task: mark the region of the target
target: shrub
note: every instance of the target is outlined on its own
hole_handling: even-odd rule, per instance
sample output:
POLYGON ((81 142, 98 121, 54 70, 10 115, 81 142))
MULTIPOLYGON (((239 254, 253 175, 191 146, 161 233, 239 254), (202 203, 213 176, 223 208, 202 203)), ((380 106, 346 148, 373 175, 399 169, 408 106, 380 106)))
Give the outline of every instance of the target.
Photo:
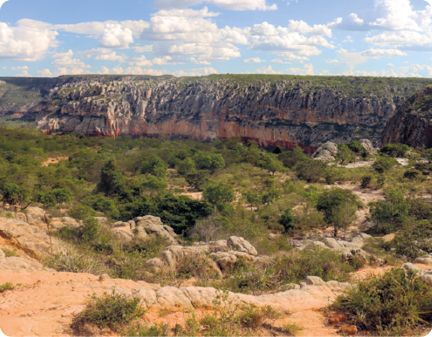
POLYGON ((392 157, 404 157, 407 152, 413 149, 408 146, 409 145, 401 144, 386 144, 380 149, 380 153, 387 156, 392 157))
POLYGON ((391 244, 396 250, 396 254, 404 256, 409 259, 413 260, 416 258, 425 254, 432 253, 432 246, 430 239, 432 236, 432 226, 429 221, 424 220, 419 222, 408 221, 401 230, 396 233, 395 238, 391 244))
POLYGON ((11 282, 6 282, 8 283, 4 283, 0 285, 0 293, 2 293, 9 290, 14 290, 15 288, 11 282))
POLYGON ((144 337, 146 336, 150 337, 165 336, 169 336, 169 325, 166 325, 162 323, 156 324, 155 322, 153 325, 149 326, 144 326, 140 324, 136 324, 132 326, 129 327, 124 335, 125 336, 129 336, 144 337))
POLYGON ((423 198, 411 198, 413 199, 408 199, 408 202, 410 206, 408 215, 414 217, 418 220, 429 219, 432 217, 432 207, 430 203, 430 202, 423 198))
POLYGON ((298 178, 306 181, 309 183, 314 183, 318 182, 321 177, 322 177, 324 173, 326 168, 326 164, 319 160, 308 159, 300 162, 295 167, 295 171, 298 178))
POLYGON ((30 194, 28 190, 26 188, 16 185, 18 184, 12 183, 4 183, 2 190, 1 188, 1 193, 3 197, 3 201, 12 205, 17 204, 21 204, 27 201, 30 194))
POLYGON ((106 213, 109 217, 116 219, 120 216, 120 214, 113 201, 107 198, 102 196, 97 199, 93 204, 93 209, 106 213))
POLYGON ((17 250, 15 247, 13 250, 5 248, 2 248, 3 251, 5 255, 5 257, 19 257, 18 252, 17 254, 17 250))
POLYGON ((415 179, 421 176, 422 174, 421 172, 415 169, 409 169, 404 172, 404 178, 410 179, 411 180, 415 179))
POLYGON ((97 186, 97 190, 104 193, 108 195, 119 194, 124 190, 125 183, 125 179, 121 170, 118 164, 113 160, 109 160, 101 169, 101 177, 100 181, 97 186))
POLYGON ((336 156, 336 159, 343 165, 347 163, 348 162, 355 162, 356 158, 352 151, 351 150, 346 144, 340 143, 336 146, 338 147, 338 152, 336 156))
POLYGON ((354 319, 354 323, 361 328, 368 330, 392 333, 390 332, 394 329, 401 328, 415 328, 418 326, 432 321, 432 289, 420 280, 420 278, 412 271, 407 271, 400 269, 394 269, 381 276, 375 276, 363 281, 359 281, 358 285, 353 286, 343 295, 337 298, 336 302, 331 307, 334 309, 343 311, 350 314, 354 319))
POLYGON ((372 166, 373 169, 377 172, 381 174, 388 170, 390 170, 393 166, 397 164, 397 162, 395 159, 391 158, 384 158, 380 157, 382 158, 378 158, 372 166))
POLYGON ((90 217, 98 216, 95 210, 88 206, 80 204, 79 204, 71 208, 68 212, 69 216, 77 220, 84 220, 90 217))
POLYGON ((132 297, 122 294, 116 294, 114 289, 111 295, 104 293, 103 297, 98 297, 94 294, 90 299, 84 311, 83 311, 76 317, 74 319, 71 326, 73 330, 78 330, 81 325, 88 323, 92 323, 101 328, 109 327, 111 329, 118 330, 119 326, 130 323, 134 319, 136 319, 144 315, 146 311, 144 309, 140 304, 141 300, 137 297, 132 297))
POLYGON ((360 153, 363 149, 364 151, 363 145, 359 142, 355 140, 353 140, 348 144, 348 148, 352 151, 356 153, 360 153))
POLYGON ((83 225, 81 229, 81 236, 84 241, 90 241, 94 240, 97 236, 98 235, 99 225, 98 220, 92 217, 88 218, 83 221, 83 225))
POLYGON ((263 158, 259 161, 258 162, 258 166, 269 171, 270 172, 271 172, 274 176, 275 172, 283 171, 283 166, 282 162, 279 161, 276 154, 270 153, 272 154, 267 154, 263 156, 263 158))
POLYGON ((361 178, 361 187, 364 188, 368 188, 370 183, 371 183, 372 179, 372 176, 370 175, 366 175, 361 178))
POLYGON ((281 224, 284 228, 284 233, 288 233, 296 228, 295 225, 296 218, 292 215, 291 214, 291 209, 289 208, 287 208, 281 216, 277 223, 281 224))
POLYGON ((278 159, 282 162, 285 167, 292 168, 298 164, 302 161, 306 161, 310 159, 304 152, 301 148, 296 145, 293 151, 286 151, 278 155, 278 159))
POLYGON ((177 172, 181 175, 185 175, 193 173, 195 170, 195 162, 190 158, 185 158, 187 159, 183 160, 177 164, 177 172))
POLYGON ((214 154, 212 153, 208 154, 202 153, 198 153, 194 158, 195 162, 199 169, 204 170, 209 170, 212 172, 219 168, 224 168, 225 166, 225 162, 223 158, 220 154, 214 154))
POLYGON ((199 170, 197 171, 186 175, 185 179, 189 185, 200 191, 203 190, 204 187, 208 181, 210 177, 210 174, 208 170, 199 170))

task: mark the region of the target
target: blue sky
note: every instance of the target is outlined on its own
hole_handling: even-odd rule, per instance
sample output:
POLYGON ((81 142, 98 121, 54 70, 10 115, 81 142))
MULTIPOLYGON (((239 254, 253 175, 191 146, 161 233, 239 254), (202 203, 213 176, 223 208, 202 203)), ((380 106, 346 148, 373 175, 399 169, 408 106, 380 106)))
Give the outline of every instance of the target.
POLYGON ((103 73, 116 74, 138 74, 187 76, 206 75, 216 73, 245 73, 380 76, 432 77, 432 6, 424 0, 332 0, 210 0, 78 0, 70 1, 48 0, 9 0, 0 8, 0 76, 57 76, 65 74, 103 73))

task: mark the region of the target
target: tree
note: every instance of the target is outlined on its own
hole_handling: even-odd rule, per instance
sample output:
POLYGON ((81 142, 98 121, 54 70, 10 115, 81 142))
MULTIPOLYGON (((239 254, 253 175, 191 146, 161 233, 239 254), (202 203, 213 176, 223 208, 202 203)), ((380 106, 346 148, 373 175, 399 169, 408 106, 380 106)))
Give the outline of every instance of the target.
POLYGON ((338 146, 338 152, 336 156, 336 158, 339 162, 340 164, 344 165, 348 162, 355 162, 355 156, 351 150, 346 144, 340 143, 336 146, 338 146))
POLYGON ((324 215, 324 219, 327 223, 331 223, 334 227, 334 235, 337 236, 338 230, 341 228, 346 228, 355 218, 355 212, 357 211, 359 202, 357 197, 350 190, 334 187, 326 190, 319 196, 317 204, 317 210, 322 211, 324 215))
POLYGON ((81 227, 81 238, 85 241, 90 241, 94 240, 97 236, 99 231, 99 225, 98 220, 92 217, 88 218, 83 221, 83 225, 81 227))
POLYGON ((79 204, 71 208, 68 212, 69 216, 77 220, 84 220, 90 217, 98 216, 94 209, 88 206, 80 204, 79 204))
POLYGON ((142 170, 142 174, 150 174, 155 176, 159 178, 161 178, 165 177, 167 169, 167 166, 163 160, 158 156, 153 154, 148 159, 143 165, 142 170))
POLYGON ((93 209, 103 212, 109 216, 115 219, 117 219, 118 218, 120 214, 113 201, 105 197, 102 196, 96 200, 93 204, 93 209))
POLYGON ((189 185, 193 186, 196 190, 202 190, 209 179, 210 175, 209 171, 207 170, 199 170, 188 175, 187 174, 185 178, 189 185))
POLYGON ((113 160, 109 160, 101 169, 101 179, 97 187, 97 190, 106 194, 107 195, 119 194, 124 190, 125 184, 125 179, 121 170, 118 164, 113 160))
POLYGON ((251 206, 251 210, 252 208, 253 207, 258 207, 258 205, 262 203, 262 199, 260 195, 254 190, 251 190, 251 191, 244 193, 243 196, 246 200, 251 206))
POLYGON ((378 158, 372 166, 373 169, 377 172, 381 174, 388 170, 390 170, 397 162, 395 159, 391 158, 384 158, 380 157, 382 158, 378 158))
POLYGON ((11 204, 11 205, 26 203, 30 194, 28 190, 26 188, 16 185, 18 184, 12 183, 5 183, 2 188, 1 193, 3 197, 3 202, 11 204))
POLYGON ((309 158, 304 152, 298 145, 295 145, 293 151, 287 151, 282 153, 278 155, 279 160, 282 162, 285 167, 292 168, 299 163, 303 161, 307 161, 310 160, 309 158))
POLYGON ((276 154, 270 153, 272 154, 267 154, 263 156, 263 158, 259 161, 258 162, 258 166, 269 171, 274 175, 276 173, 274 172, 283 171, 283 166, 282 162, 279 161, 276 154))
POLYGON ((306 181, 309 183, 314 183, 318 182, 323 175, 327 167, 321 160, 316 160, 308 159, 302 161, 295 166, 295 170, 298 178, 306 181))
POLYGON ((145 180, 143 182, 143 187, 150 190, 155 191, 159 191, 164 190, 167 188, 167 184, 164 178, 158 178, 154 176, 150 176, 145 180))
POLYGON ((196 155, 194 159, 196 164, 197 165, 199 169, 207 169, 211 171, 212 173, 218 168, 224 168, 225 166, 225 162, 223 158, 220 154, 206 154, 201 152, 196 155))
POLYGON ((185 158, 187 159, 183 160, 177 164, 177 172, 181 175, 185 175, 193 173, 195 170, 195 162, 190 158, 185 158))
POLYGON ((363 145, 359 142, 355 140, 352 140, 348 145, 349 149, 354 152, 357 153, 361 153, 362 150, 364 150, 363 145))
POLYGON ((296 218, 292 215, 291 214, 291 209, 289 208, 287 208, 281 216, 277 223, 281 224, 284 228, 284 233, 288 233, 296 228, 295 225, 296 218))
POLYGON ((228 203, 234 201, 235 197, 234 191, 233 191, 232 187, 227 185, 223 183, 218 183, 220 184, 210 185, 206 187, 203 193, 203 198, 208 202, 216 207, 218 204, 223 203, 228 203))

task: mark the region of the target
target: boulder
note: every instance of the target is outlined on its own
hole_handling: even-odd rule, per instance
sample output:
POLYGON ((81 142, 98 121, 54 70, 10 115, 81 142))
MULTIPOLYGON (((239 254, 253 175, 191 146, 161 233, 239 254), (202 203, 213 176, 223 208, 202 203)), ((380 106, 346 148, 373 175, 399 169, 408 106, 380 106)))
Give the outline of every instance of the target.
POLYGON ((430 286, 432 286, 432 273, 426 273, 425 275, 421 276, 421 280, 423 281, 430 286))
POLYGON ((43 266, 41 263, 24 258, 20 257, 10 257, 6 258, 0 259, 0 270, 5 270, 17 272, 24 272, 45 271, 50 271, 55 272, 55 270, 43 266))
POLYGON ((63 250, 55 239, 50 237, 44 232, 35 227, 31 226, 25 222, 17 220, 4 218, 0 218, 0 236, 10 243, 10 245, 15 246, 22 250, 31 257, 34 258, 39 259, 48 254, 54 253, 59 253, 63 250))
POLYGON ((430 265, 432 265, 432 254, 427 254, 429 255, 424 255, 415 259, 414 262, 415 263, 420 263, 430 265))
POLYGON ((356 236, 352 239, 351 244, 360 248, 364 245, 366 240, 374 238, 368 234, 362 233, 356 236))
POLYGON ((178 241, 174 237, 176 235, 172 229, 168 226, 163 225, 159 217, 156 217, 148 215, 143 217, 139 217, 134 220, 136 222, 136 226, 140 226, 144 228, 147 234, 152 234, 161 237, 165 238, 169 243, 174 244, 178 244, 178 241))
POLYGON ((223 252, 211 253, 210 256, 214 259, 221 271, 225 273, 231 270, 233 270, 234 267, 236 262, 241 258, 247 261, 253 262, 255 260, 254 256, 250 255, 246 253, 242 252, 228 251, 230 252, 223 252))
POLYGON ((237 251, 246 253, 254 256, 258 255, 258 254, 255 248, 247 241, 244 238, 232 236, 227 240, 227 244, 230 249, 237 251))
POLYGON ((376 155, 378 153, 377 149, 374 148, 373 145, 370 140, 366 139, 360 139, 359 142, 367 152, 371 155, 376 155))
POLYGON ((323 162, 327 162, 335 160, 335 156, 336 156, 338 152, 338 148, 336 143, 331 142, 327 142, 318 147, 316 151, 312 156, 312 158, 318 160, 322 160, 323 162))
POLYGON ((333 238, 325 238, 321 241, 329 248, 334 249, 340 249, 344 248, 338 243, 338 241, 333 238))
POLYGON ((65 227, 77 228, 80 227, 81 224, 74 219, 75 218, 68 217, 64 217, 58 218, 56 217, 51 219, 50 228, 53 230, 59 230, 65 227))

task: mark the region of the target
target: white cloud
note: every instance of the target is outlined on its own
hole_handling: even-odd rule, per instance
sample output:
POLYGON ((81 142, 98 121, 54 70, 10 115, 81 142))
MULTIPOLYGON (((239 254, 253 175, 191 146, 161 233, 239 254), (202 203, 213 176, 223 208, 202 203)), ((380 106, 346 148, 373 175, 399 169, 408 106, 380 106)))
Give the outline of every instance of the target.
POLYGON ((86 72, 85 69, 92 68, 88 65, 87 65, 79 59, 74 59, 72 58, 74 54, 72 50, 67 51, 69 52, 57 54, 56 53, 53 57, 56 59, 51 63, 57 68, 56 75, 77 74, 82 74, 86 72))
POLYGON ((418 32, 410 31, 404 31, 400 32, 385 32, 381 34, 371 37, 365 38, 365 41, 369 43, 381 46, 391 46, 395 48, 408 50, 427 51, 432 51, 432 32, 427 32, 423 34, 418 32))
POLYGON ((28 72, 27 70, 21 70, 21 73, 14 76, 19 77, 32 77, 28 72))
POLYGON ((99 60, 117 61, 123 63, 128 57, 125 55, 119 55, 115 52, 110 49, 104 48, 98 48, 96 49, 95 49, 79 52, 77 54, 86 56, 87 57, 94 57, 94 59, 99 60))
POLYGON ((116 67, 112 69, 112 72, 118 74, 123 74, 124 71, 122 67, 116 67))
POLYGON ((28 66, 20 66, 16 67, 11 67, 10 69, 14 71, 28 70, 28 66))
POLYGON ((104 29, 105 30, 101 33, 100 40, 100 46, 108 48, 129 48, 129 44, 133 42, 133 34, 131 29, 125 27, 120 24, 107 24, 104 29))
POLYGON ((389 63, 388 66, 393 67, 394 67, 396 66, 391 63, 389 63))
POLYGON ((110 72, 108 68, 104 66, 102 66, 101 69, 102 70, 97 73, 101 74, 109 74, 110 72))
POLYGON ((258 69, 257 68, 257 72, 261 74, 283 74, 280 72, 278 72, 272 69, 271 65, 267 66, 269 67, 265 67, 258 69))
POLYGON ((265 0, 179 0, 155 0, 155 7, 161 9, 181 9, 200 4, 205 3, 213 4, 229 10, 238 10, 242 11, 247 10, 277 10, 277 4, 268 5, 265 0))
POLYGON ((154 14, 150 21, 150 27, 145 29, 141 35, 141 40, 154 41, 153 48, 153 54, 160 56, 170 56, 178 62, 185 61, 191 61, 200 64, 208 64, 211 60, 224 61, 234 58, 240 57, 239 49, 229 41, 234 39, 236 34, 241 34, 235 30, 231 32, 229 27, 220 30, 214 22, 208 17, 213 17, 219 14, 209 12, 207 8, 198 11, 189 9, 185 10, 174 10, 168 11, 164 10, 154 14), (228 42, 223 39, 227 37, 228 42))
POLYGON ((151 45, 147 45, 143 46, 135 46, 131 48, 133 48, 135 53, 141 53, 152 52, 153 50, 153 46, 151 45))
POLYGON ((26 26, 24 21, 20 20, 17 27, 10 27, 7 23, 0 22, 0 60, 4 60, 25 61, 30 62, 44 59, 49 49, 57 46, 56 37, 59 34, 44 27, 36 27, 26 26))
POLYGON ((205 76, 218 73, 216 69, 210 67, 206 67, 204 68, 199 68, 188 70, 189 71, 179 70, 174 72, 173 75, 178 77, 187 76, 205 76))
POLYGON ((397 31, 401 30, 422 31, 427 30, 431 22, 432 10, 432 6, 427 6, 425 10, 419 11, 415 11, 411 5, 410 0, 374 0, 374 7, 370 10, 364 11, 360 18, 358 14, 352 13, 346 19, 339 18, 330 24, 328 27, 346 30, 356 30, 360 31, 373 30, 378 30, 397 31))
POLYGON ((162 65, 173 64, 177 64, 174 62, 170 62, 172 59, 172 57, 168 56, 166 56, 162 58, 154 58, 152 61, 154 65, 162 65))
POLYGON ((315 75, 314 72, 314 68, 312 64, 306 64, 305 63, 304 68, 289 68, 288 71, 289 72, 293 74, 304 75, 315 75))
POLYGON ((271 62, 275 63, 284 64, 288 64, 292 63, 278 58, 276 59, 271 60, 271 62))
POLYGON ((260 57, 255 57, 253 58, 246 59, 242 62, 247 63, 260 63, 265 62, 263 59, 262 61, 260 57))
POLYGON ((368 50, 361 52, 362 56, 370 57, 376 59, 384 57, 399 56, 406 56, 407 54, 399 50, 395 49, 368 49, 368 50))
POLYGON ((51 77, 53 76, 52 72, 48 69, 43 69, 45 70, 41 70, 37 71, 40 75, 42 77, 51 77))
POLYGON ((124 72, 125 74, 138 75, 145 75, 160 76, 166 74, 166 71, 164 70, 144 69, 140 67, 128 67, 124 72))
POLYGON ((332 59, 334 60, 326 60, 326 63, 330 63, 330 64, 334 63, 338 63, 339 61, 336 59, 332 59))
POLYGON ((146 59, 146 58, 143 54, 142 56, 134 58, 132 58, 127 62, 130 67, 148 67, 152 66, 152 61, 146 59))

